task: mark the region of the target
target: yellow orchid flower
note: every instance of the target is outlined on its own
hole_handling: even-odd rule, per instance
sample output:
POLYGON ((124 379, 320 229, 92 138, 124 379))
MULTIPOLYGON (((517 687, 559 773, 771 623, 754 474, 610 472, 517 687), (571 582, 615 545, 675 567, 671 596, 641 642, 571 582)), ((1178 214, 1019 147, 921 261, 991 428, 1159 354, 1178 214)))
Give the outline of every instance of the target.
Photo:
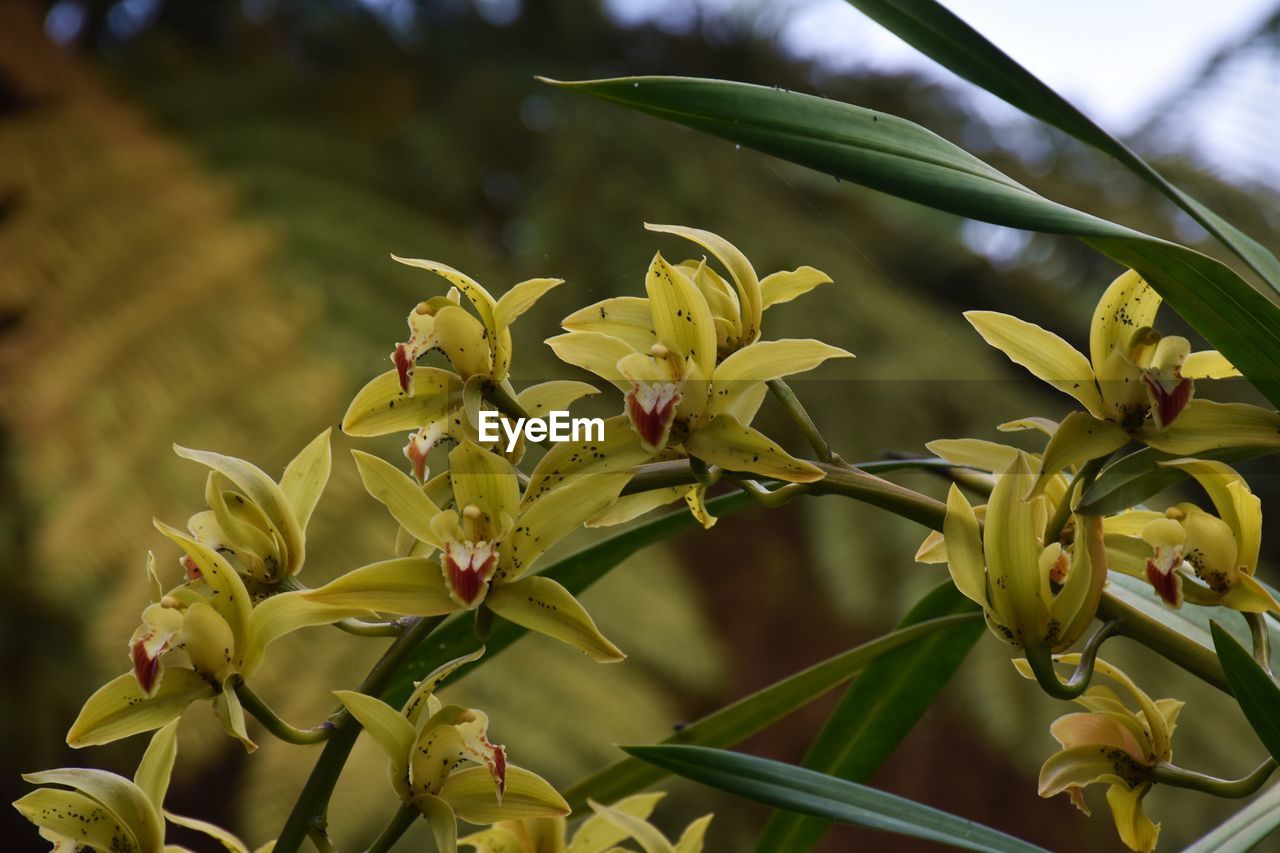
POLYGON ((564 817, 499 822, 490 828, 457 840, 459 845, 472 847, 479 853, 609 853, 624 850, 619 844, 628 839, 634 839, 646 853, 699 853, 703 848, 703 838, 713 815, 703 816, 689 825, 673 846, 647 820, 657 803, 666 795, 662 791, 628 797, 606 808, 592 801, 595 814, 584 821, 570 838, 566 838, 567 826, 564 817))
MULTIPOLYGON (((423 483, 428 479, 427 453, 446 437, 457 441, 470 440, 500 451, 502 443, 482 443, 478 432, 480 411, 498 411, 483 399, 488 385, 499 389, 530 415, 565 409, 576 399, 599 392, 585 382, 553 381, 534 385, 517 394, 508 380, 511 355, 511 323, 563 280, 542 278, 520 282, 496 300, 475 281, 455 269, 433 261, 394 257, 396 261, 433 272, 454 285, 446 296, 437 296, 420 303, 409 314, 410 339, 397 345, 391 356, 395 368, 375 378, 358 391, 343 419, 342 430, 352 436, 371 437, 410 429, 404 452, 416 477, 423 483), (443 351, 455 370, 418 366, 418 360, 434 348, 443 351), (474 315, 460 305, 464 293, 474 309, 474 315)), ((517 462, 524 448, 522 439, 516 452, 507 455, 517 462)))
POLYGON ((444 352, 463 381, 476 374, 497 383, 507 379, 512 352, 510 326, 514 320, 527 311, 548 291, 563 283, 563 279, 545 278, 532 279, 516 284, 498 300, 477 282, 454 268, 432 260, 403 258, 392 255, 393 259, 403 264, 433 272, 454 286, 447 297, 438 297, 421 303, 409 314, 410 340, 397 346, 391 356, 402 392, 412 396, 414 389, 412 380, 417 359, 431 349, 438 348, 444 352), (461 307, 457 291, 466 297, 474 309, 474 315, 461 307))
POLYGON ((1038 377, 1076 399, 1086 410, 1065 420, 1046 449, 1043 470, 1048 475, 1069 465, 1110 454, 1133 438, 1159 450, 1178 455, 1194 455, 1217 447, 1280 446, 1280 413, 1241 403, 1224 404, 1194 398, 1194 380, 1234 377, 1240 374, 1216 351, 1191 352, 1185 337, 1162 337, 1151 327, 1162 299, 1136 272, 1126 271, 1109 286, 1094 312, 1090 333, 1090 355, 1088 359, 1061 338, 1043 328, 1008 315, 987 311, 969 311, 964 315, 987 342, 1038 377))
MULTIPOLYGON (((186 853, 186 848, 165 843, 165 821, 209 835, 231 853, 250 853, 250 848, 234 835, 212 824, 166 812, 163 805, 177 753, 176 732, 178 721, 174 720, 155 733, 132 780, 98 769, 66 768, 23 775, 24 780, 37 785, 53 785, 29 793, 13 803, 17 811, 38 827, 41 837, 52 843, 55 853, 70 853, 87 850, 102 853, 186 853)), ((255 853, 270 853, 274 841, 257 848, 255 853)))
MULTIPOLYGON (((767 291, 740 250, 710 232, 676 226, 646 226, 653 230, 682 235, 706 247, 728 269, 737 289, 731 288, 702 261, 673 266, 656 253, 646 276, 647 298, 625 297, 604 300, 572 314, 561 323, 568 332, 546 341, 562 361, 589 371, 619 387, 625 397, 624 418, 606 422, 606 441, 614 434, 608 452, 564 445, 552 449, 534 473, 534 480, 547 471, 621 469, 657 458, 695 458, 706 464, 791 482, 812 482, 824 476, 819 468, 792 456, 750 425, 765 396, 767 381, 813 369, 830 358, 853 357, 845 351, 814 340, 759 341, 762 307, 788 300, 829 279, 811 267, 767 277, 767 291), (631 436, 616 436, 619 425, 630 427, 631 436)), ((701 507, 702 487, 696 485, 626 498, 608 518, 612 524, 684 495, 707 527, 713 521, 701 507)))
POLYGON ((528 574, 539 556, 616 499, 629 474, 615 473, 578 478, 553 488, 521 494, 516 470, 509 461, 466 440, 449 453, 450 472, 424 487, 385 461, 360 451, 353 452, 367 491, 386 506, 414 542, 410 555, 358 568, 324 586, 299 593, 315 604, 420 616, 431 616, 486 607, 505 619, 575 646, 599 661, 617 661, 625 656, 601 634, 581 604, 555 580, 528 574), (438 550, 439 562, 428 558, 438 550))
POLYGON ((1261 502, 1235 470, 1223 462, 1187 458, 1171 460, 1160 464, 1182 469, 1198 481, 1213 502, 1217 515, 1210 514, 1192 503, 1179 503, 1162 514, 1144 510, 1123 513, 1107 525, 1107 544, 1114 568, 1148 580, 1162 600, 1171 607, 1180 607, 1185 598, 1197 604, 1224 606, 1245 612, 1280 612, 1280 604, 1255 577, 1262 533, 1261 502))
POLYGON ((1100 519, 1076 515, 1072 543, 1043 541, 1051 506, 1043 493, 1027 497, 1028 486, 1034 481, 1030 457, 1018 450, 1007 468, 994 476, 994 487, 985 510, 985 529, 980 529, 977 514, 956 484, 950 488, 944 525, 945 556, 952 578, 960 592, 983 607, 990 631, 1010 645, 1062 650, 1076 643, 1093 619, 1106 579, 1106 563, 1100 519))
POLYGON ((326 624, 366 612, 362 608, 342 607, 307 600, 295 591, 274 594, 253 606, 251 593, 237 571, 217 552, 201 542, 157 521, 155 526, 184 551, 183 563, 191 565, 194 578, 163 595, 151 556, 146 567, 151 582, 152 600, 143 612, 142 623, 129 642, 132 669, 104 685, 88 698, 67 735, 67 743, 75 748, 102 744, 161 727, 180 716, 190 703, 208 698, 228 733, 240 740, 249 752, 257 748, 246 731, 244 710, 234 689, 261 667, 268 645, 284 635, 308 626, 326 624), (179 664, 170 666, 167 657, 179 655, 179 664))
MULTIPOLYGON (((1152 770, 1159 764, 1172 760, 1171 739, 1183 702, 1172 699, 1154 701, 1117 668, 1098 659, 1094 669, 1122 687, 1136 700, 1137 710, 1131 710, 1112 689, 1101 686, 1092 687, 1074 701, 1085 707, 1087 712, 1064 715, 1052 724, 1050 731, 1063 748, 1046 761, 1040 772, 1039 795, 1048 798, 1066 792, 1075 806, 1089 815, 1082 788, 1095 783, 1108 784, 1107 801, 1121 841, 1133 851, 1153 851, 1161 828, 1143 813, 1141 803, 1154 784, 1152 770)), ((1034 677, 1025 661, 1014 662, 1024 677, 1034 677)), ((1063 655, 1057 661, 1068 664, 1078 663, 1079 655, 1063 655)))
MULTIPOLYGON (((201 463, 210 469, 205 494, 209 509, 191 516, 187 526, 196 540, 231 560, 247 578, 269 585, 299 573, 305 561, 305 531, 313 511, 327 483, 330 472, 330 430, 325 430, 308 444, 286 467, 279 484, 251 462, 216 453, 174 446, 180 457, 201 463)), ((183 557, 183 566, 192 577, 198 569, 188 556, 183 557)))
POLYGON ((455 853, 457 844, 457 819, 484 826, 495 822, 562 818, 571 811, 562 797, 541 776, 507 762, 505 748, 488 740, 488 718, 482 711, 444 704, 433 694, 441 682, 457 668, 481 657, 483 650, 447 663, 421 681, 400 712, 372 696, 350 691, 335 691, 336 697, 388 755, 391 784, 403 804, 416 809, 429 820, 440 853, 455 853))

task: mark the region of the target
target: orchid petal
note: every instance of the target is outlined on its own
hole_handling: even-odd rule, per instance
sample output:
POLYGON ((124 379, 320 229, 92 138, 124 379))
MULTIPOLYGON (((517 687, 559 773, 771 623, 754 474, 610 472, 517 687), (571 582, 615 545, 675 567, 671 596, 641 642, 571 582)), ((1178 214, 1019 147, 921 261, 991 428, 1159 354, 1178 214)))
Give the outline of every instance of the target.
POLYGON ((506 788, 499 803, 495 783, 485 767, 464 768, 449 775, 438 796, 451 806, 461 819, 471 823, 484 825, 506 820, 519 820, 563 816, 570 813, 569 806, 550 784, 539 776, 518 766, 508 765, 506 769, 506 788))
POLYGON ((592 800, 588 800, 589 805, 596 815, 607 821, 625 833, 627 838, 635 841, 645 853, 675 853, 674 848, 658 829, 646 820, 603 805, 592 800))
POLYGON ((281 487, 258 467, 244 460, 212 452, 188 449, 175 445, 174 450, 181 457, 203 464, 227 478, 267 515, 272 528, 270 532, 279 536, 284 545, 284 551, 288 558, 288 564, 285 568, 286 574, 291 574, 303 564, 305 548, 303 533, 299 521, 281 487))
POLYGON ((134 784, 145 793, 153 808, 158 812, 162 810, 177 752, 177 741, 176 736, 179 720, 175 719, 158 730, 152 737, 134 775, 134 784))
POLYGON ((1159 835, 1160 825, 1153 823, 1144 813, 1141 807, 1143 798, 1149 790, 1149 786, 1128 787, 1123 785, 1112 785, 1107 792, 1107 800, 1120 838, 1132 851, 1154 851, 1159 835))
POLYGON ((299 526, 304 532, 314 509, 329 479, 331 468, 330 429, 326 429, 308 444, 286 467, 280 481, 280 486, 299 526))
POLYGON ((373 563, 347 573, 316 589, 300 591, 296 594, 310 601, 338 609, 347 608, 353 611, 376 611, 421 616, 441 615, 457 610, 458 606, 450 596, 439 563, 420 557, 404 557, 373 563))
POLYGON ((1039 326, 1008 315, 987 311, 967 311, 964 316, 987 342, 1037 377, 1076 399, 1095 417, 1104 418, 1106 414, 1101 395, 1094 379, 1094 371, 1086 358, 1061 338, 1039 326))
POLYGON ((1100 373, 1104 364, 1114 351, 1126 348, 1134 332, 1153 325, 1162 300, 1159 294, 1153 289, 1133 270, 1127 270, 1116 278, 1108 287, 1096 306, 1090 328, 1090 359, 1095 370, 1100 373))
POLYGON ((990 607, 978 521, 971 505, 956 485, 952 483, 947 498, 947 509, 943 527, 948 567, 956 587, 964 596, 986 608, 990 607))
POLYGON ((716 416, 710 423, 695 430, 685 443, 689 453, 710 465, 716 465, 731 471, 749 472, 790 482, 806 483, 821 480, 825 475, 822 469, 792 456, 770 439, 755 429, 745 426, 730 415, 722 414, 716 416))
POLYGON ((613 384, 623 391, 630 389, 632 383, 625 378, 617 368, 619 360, 637 351, 630 343, 620 338, 594 331, 572 331, 547 339, 546 343, 561 361, 588 371, 613 384))
POLYGON ((416 429, 445 419, 459 405, 462 383, 455 373, 431 367, 418 367, 413 374, 410 396, 402 392, 396 370, 387 371, 367 383, 353 398, 342 421, 341 428, 348 436, 369 437, 416 429))
POLYGON ((741 313, 742 343, 747 344, 755 341, 759 335, 763 308, 761 287, 754 268, 740 250, 720 236, 708 231, 683 226, 652 224, 646 222, 645 227, 648 231, 677 235, 696 243, 711 253, 724 267, 733 279, 738 292, 741 313))
POLYGON ((515 528, 503 543, 500 559, 502 567, 500 577, 512 581, 526 573, 542 553, 582 526, 585 521, 611 505, 630 478, 630 473, 595 473, 587 475, 580 474, 574 479, 548 491, 527 504, 521 511, 515 528))
POLYGON ((507 327, 517 318, 529 310, 550 290, 564 283, 564 279, 554 278, 535 278, 518 283, 497 300, 494 310, 494 325, 499 331, 507 327))
POLYGON ((1065 469, 1073 468, 1093 459, 1108 456, 1128 443, 1130 438, 1127 432, 1119 426, 1107 421, 1097 419, 1084 412, 1073 412, 1066 417, 1049 440, 1044 452, 1040 472, 1027 496, 1032 497, 1042 490, 1049 479, 1065 469))
POLYGON ((509 461, 485 450, 473 442, 463 441, 449 453, 450 474, 455 500, 460 510, 472 505, 479 507, 487 516, 490 524, 496 528, 505 514, 513 518, 517 515, 520 498, 520 489, 515 469, 509 461))
POLYGON ((1210 350, 1189 353, 1181 364, 1181 376, 1192 379, 1221 379, 1232 378, 1241 376, 1240 372, 1219 352, 1210 350))
POLYGON ((686 358, 692 359, 704 375, 710 375, 715 365, 717 350, 714 321, 705 298, 689 279, 669 265, 660 254, 655 254, 645 279, 657 340, 686 358))
POLYGON ((373 696, 346 690, 333 692, 335 696, 347 710, 369 733, 383 750, 391 762, 390 775, 393 786, 401 800, 407 802, 411 797, 409 785, 409 758, 416 736, 415 728, 402 714, 373 696))
POLYGON ((442 544, 431 528, 431 520, 442 511, 425 494, 422 486, 409 476, 381 458, 359 450, 352 450, 353 455, 362 481, 367 492, 378 501, 384 504, 398 523, 415 538, 435 548, 442 544))
POLYGON ((1162 431, 1146 428, 1141 431, 1141 440, 1155 449, 1179 456, 1191 456, 1215 449, 1242 447, 1280 447, 1280 413, 1243 403, 1219 403, 1197 398, 1189 403, 1174 422, 1162 431))
POLYGON ((528 387, 516 395, 516 401, 525 412, 534 417, 542 417, 546 412, 567 410, 572 403, 583 397, 599 394, 599 390, 584 382, 569 380, 553 380, 528 387))
MULTIPOLYGON (((96 769, 74 768, 63 768, 22 775, 25 781, 38 785, 57 785, 71 788, 99 803, 114 817, 124 824, 130 838, 136 839, 137 848, 145 853, 159 849, 163 842, 164 831, 161 813, 152 803, 145 792, 134 783, 116 774, 96 769)), ((79 833, 69 836, 75 839, 79 833)))
MULTIPOLYGON (((627 832, 598 814, 593 814, 585 819, 572 837, 566 853, 602 853, 628 837, 627 832)), ((630 796, 611 805, 612 811, 642 820, 647 819, 660 800, 666 796, 665 792, 654 792, 630 796)))
POLYGON ((67 735, 67 744, 74 748, 106 744, 129 736, 159 728, 180 716, 191 702, 213 696, 214 690, 196 671, 186 668, 172 668, 162 680, 153 695, 145 696, 131 671, 117 677, 94 692, 85 703, 67 735))
POLYGON ((524 627, 574 646, 599 662, 617 662, 626 656, 601 633, 585 609, 563 586, 549 578, 533 576, 511 583, 495 585, 486 599, 486 604, 495 614, 524 627))
POLYGON ((788 302, 823 284, 831 283, 831 278, 821 271, 809 266, 802 266, 792 271, 780 271, 770 274, 759 281, 763 311, 775 305, 788 302))
POLYGON ((97 800, 77 792, 61 789, 40 789, 27 794, 13 803, 14 807, 29 821, 49 833, 72 842, 72 849, 142 851, 132 831, 121 818, 97 800))
POLYGON ((646 352, 657 341, 649 300, 642 297, 623 296, 602 300, 579 310, 565 318, 560 325, 568 331, 601 333, 622 340, 637 352, 646 352))
POLYGON ((183 549, 199 568, 203 581, 212 592, 208 602, 229 626, 234 644, 233 652, 237 665, 244 654, 251 607, 250 596, 241 578, 223 557, 180 531, 156 520, 155 527, 183 549))

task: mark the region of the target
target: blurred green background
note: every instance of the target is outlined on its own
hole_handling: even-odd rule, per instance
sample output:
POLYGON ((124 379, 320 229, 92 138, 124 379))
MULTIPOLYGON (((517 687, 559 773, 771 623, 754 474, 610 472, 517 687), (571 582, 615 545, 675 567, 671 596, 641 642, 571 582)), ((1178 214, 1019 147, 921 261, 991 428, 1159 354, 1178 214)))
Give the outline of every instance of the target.
MULTIPOLYGON (((16 773, 77 763, 131 772, 143 739, 75 753, 62 740, 84 697, 127 666, 126 645, 145 600, 143 561, 150 548, 174 581, 177 555, 150 528, 152 515, 177 524, 202 506, 202 471, 170 454, 171 442, 245 456, 275 474, 311 435, 338 421, 351 394, 380 371, 415 302, 443 290, 437 279, 390 262, 389 252, 442 260, 499 292, 520 279, 551 274, 568 280, 516 326, 516 384, 572 375, 541 343, 571 309, 609 295, 639 292, 652 252, 685 258, 688 244, 642 231, 642 221, 692 224, 724 234, 764 272, 811 263, 836 283, 769 314, 768 337, 816 336, 857 353, 795 386, 846 459, 871 459, 942 436, 993 436, 995 423, 1029 414, 1062 415, 1065 401, 1017 374, 962 322, 961 309, 1009 310, 1083 344, 1093 302, 1117 269, 1075 243, 971 224, 862 190, 702 136, 551 90, 532 79, 670 73, 722 77, 813 92, 906 116, 954 140, 1050 197, 1218 253, 1163 202, 1096 154, 1014 116, 982 110, 934 77, 814 66, 779 49, 762 3, 628 21, 578 0, 523 2, 20 2, 0 4, 0 637, 6 683, 0 692, 1 794, 13 800, 25 789, 16 773)), ((600 626, 632 656, 624 666, 599 667, 543 638, 526 639, 450 694, 488 709, 513 759, 565 785, 618 756, 611 744, 644 741, 886 629, 942 574, 911 560, 922 529, 831 497, 725 519, 711 531, 655 546, 627 563, 584 597, 600 626)), ((1009 667, 1007 649, 987 637, 874 783, 1058 850, 1119 849, 1099 796, 1094 820, 1035 794, 1035 772, 1054 744, 1046 725, 1066 708, 1029 689, 1009 667)), ((201 706, 186 717, 172 808, 231 826, 255 845, 275 836, 315 753, 264 738, 248 758, 201 706)), ((1120 642, 1107 655, 1139 668, 1143 686, 1191 700, 1175 743, 1181 763, 1224 776, 1248 770, 1261 749, 1231 702, 1120 642)), ((328 713, 327 691, 355 683, 382 645, 318 628, 279 644, 259 690, 299 725, 328 713)), ((335 435, 335 476, 312 524, 306 579, 313 584, 389 552, 394 529, 380 507, 362 494, 347 452, 356 443, 335 435)), ((1180 183, 1275 249, 1275 185, 1221 174, 1177 146, 1155 118, 1133 140, 1180 183)), ((363 740, 335 798, 331 825, 344 850, 370 839, 394 806, 379 756, 363 740)), ((702 811, 716 810, 708 850, 745 849, 768 811, 675 783, 656 818, 669 834, 702 811)), ((1231 805, 1160 789, 1147 800, 1170 850, 1233 811, 1231 805)), ((835 700, 833 694, 745 744, 747 751, 797 763, 835 700)), ((841 828, 823 849, 923 850, 924 844, 841 828)), ((13 810, 1 810, 5 849, 34 848, 35 834, 13 810)), ((1171 99, 1166 116, 1220 79, 1221 56, 1171 99)), ((1250 468, 1268 511, 1280 506, 1275 463, 1250 468)), ((763 426, 798 451, 800 438, 766 406, 763 426)), ((1210 394, 1255 400, 1248 387, 1228 382, 1210 394)), ((1273 15, 1248 43, 1276 43, 1273 15)), ((919 475, 903 481, 938 494, 942 484, 919 475)), ((373 446, 396 459, 394 437, 373 446)))

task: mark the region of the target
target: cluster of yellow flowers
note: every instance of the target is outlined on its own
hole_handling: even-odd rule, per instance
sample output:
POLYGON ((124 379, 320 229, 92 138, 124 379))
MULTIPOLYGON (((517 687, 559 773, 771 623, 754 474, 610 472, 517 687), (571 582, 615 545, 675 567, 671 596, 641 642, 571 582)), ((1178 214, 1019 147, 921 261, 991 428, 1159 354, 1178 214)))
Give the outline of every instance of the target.
MULTIPOLYGON (((365 488, 399 524, 393 555, 312 589, 301 583, 308 521, 330 477, 329 432, 306 446, 276 480, 241 458, 178 448, 178 454, 207 467, 206 509, 189 518, 186 532, 158 522, 156 527, 181 550, 182 582, 166 591, 151 558, 147 565, 153 596, 128 647, 133 668, 93 693, 69 732, 68 743, 79 748, 158 729, 133 781, 99 771, 66 769, 26 777, 42 787, 16 803, 57 849, 164 851, 164 821, 203 829, 233 850, 246 846, 218 828, 166 813, 161 806, 176 752, 176 722, 191 703, 208 700, 227 731, 252 751, 245 717, 262 709, 249 684, 273 640, 300 629, 381 615, 425 618, 472 611, 480 628, 494 616, 563 642, 604 663, 625 658, 566 587, 535 572, 539 557, 580 527, 615 524, 680 500, 708 528, 707 491, 725 473, 761 495, 759 480, 809 485, 825 478, 827 469, 794 456, 751 425, 773 382, 851 354, 815 340, 761 340, 763 312, 830 281, 811 266, 760 277, 740 250, 711 232, 676 226, 648 227, 688 239, 711 256, 675 264, 655 254, 645 277, 645 295, 608 298, 570 314, 547 344, 563 362, 589 371, 621 392, 620 413, 606 422, 603 438, 552 445, 527 475, 518 468, 527 447, 482 440, 481 416, 513 419, 566 407, 598 390, 582 381, 554 380, 517 391, 511 384, 512 324, 561 280, 525 280, 496 299, 471 277, 435 261, 396 259, 444 278, 451 289, 418 304, 408 316, 409 338, 392 352, 393 367, 358 391, 341 426, 352 437, 408 433, 403 467, 358 450, 353 456, 365 488), (638 468, 648 463, 685 464, 688 480, 635 489, 638 468), (440 443, 450 443, 446 470, 433 476, 427 458, 440 443), (444 355, 441 367, 417 364, 433 351, 444 355)), ((1093 317, 1088 359, 1049 331, 1006 315, 972 311, 965 316, 987 341, 1083 407, 1058 422, 1032 417, 999 428, 1045 434, 1041 453, 974 438, 935 441, 929 449, 955 466, 986 472, 990 495, 976 507, 955 484, 947 497, 945 523, 920 546, 918 561, 946 564, 959 591, 982 607, 992 633, 1026 653, 1016 666, 1052 693, 1086 706, 1052 726, 1063 748, 1043 765, 1041 795, 1066 792, 1084 809, 1081 787, 1102 781, 1122 840, 1136 851, 1153 849, 1159 828, 1142 813, 1142 800, 1171 756, 1170 738, 1181 702, 1150 699, 1120 671, 1095 657, 1107 627, 1078 655, 1062 654, 1082 639, 1098 613, 1111 570, 1142 577, 1168 606, 1219 605, 1255 614, 1280 608, 1255 575, 1261 535, 1261 506, 1239 474, 1207 451, 1280 446, 1280 415, 1255 407, 1196 398, 1195 381, 1237 375, 1217 352, 1192 352, 1184 337, 1163 337, 1151 327, 1161 300, 1135 273, 1126 271, 1108 288, 1093 317), (1195 478, 1214 510, 1183 502, 1162 512, 1139 506, 1106 516, 1088 513, 1081 499, 1106 459, 1135 440, 1167 455, 1161 464, 1195 478), (1135 712, 1111 689, 1087 684, 1096 671, 1120 685, 1138 702, 1135 712), (1076 665, 1076 677, 1062 683, 1054 666, 1076 665)), ((451 662, 427 677, 400 710, 361 692, 337 691, 342 721, 356 720, 389 756, 391 786, 404 806, 427 817, 440 849, 600 851, 630 838, 646 850, 699 851, 709 817, 695 822, 674 845, 646 821, 659 795, 642 795, 602 806, 566 841, 567 803, 545 779, 508 762, 505 748, 490 741, 484 712, 442 702, 435 694, 444 678, 480 653, 451 662), (456 819, 490 828, 457 839, 456 819)), ((297 733, 297 743, 324 740, 323 729, 297 733)))
POLYGON ((1240 375, 1217 351, 1192 352, 1186 338, 1161 335, 1152 327, 1161 299, 1135 272, 1127 271, 1107 288, 1092 317, 1089 358, 1046 329, 1004 314, 974 310, 964 315, 986 341, 1033 374, 1071 396, 1084 408, 1057 422, 1032 417, 999 426, 1002 431, 1038 430, 1046 436, 1043 452, 1033 455, 1008 445, 975 438, 932 441, 928 448, 947 461, 990 473, 990 498, 974 508, 956 485, 951 486, 943 532, 929 535, 916 556, 921 562, 946 562, 958 590, 982 606, 992 633, 1026 652, 1018 668, 1056 694, 1072 694, 1090 713, 1068 715, 1055 722, 1052 732, 1064 748, 1043 765, 1041 795, 1065 792, 1087 813, 1080 787, 1099 782, 1110 784, 1107 797, 1122 841, 1133 850, 1153 850, 1160 829, 1140 810, 1157 766, 1171 760, 1170 738, 1181 703, 1170 699, 1154 702, 1115 667, 1093 659, 1104 633, 1080 655, 1058 655, 1054 660, 1101 671, 1132 694, 1140 708, 1135 714, 1107 687, 1085 688, 1087 676, 1067 688, 1052 671, 1051 655, 1074 646, 1095 618, 1109 570, 1142 578, 1170 609, 1190 603, 1253 613, 1280 612, 1280 603, 1255 577, 1262 529, 1261 504, 1238 472, 1220 460, 1195 456, 1231 449, 1280 447, 1280 415, 1249 404, 1212 402, 1195 396, 1195 381, 1240 375), (1133 440, 1165 454, 1159 464, 1189 474, 1211 499, 1213 513, 1187 502, 1159 511, 1141 506, 1103 517, 1081 511, 1081 499, 1103 462, 1133 440))
MULTIPOLYGON (((146 564, 153 596, 128 647, 133 669, 100 688, 86 702, 66 739, 74 747, 96 745, 159 729, 134 782, 101 771, 63 770, 26 777, 43 787, 16 804, 57 847, 149 851, 165 850, 162 802, 175 752, 177 721, 190 704, 208 699, 228 733, 255 750, 246 726, 246 705, 260 703, 248 686, 274 639, 304 628, 370 616, 435 617, 469 610, 501 618, 571 645, 602 663, 625 658, 566 588, 533 572, 540 555, 585 524, 616 524, 682 497, 704 525, 711 526, 702 483, 621 496, 637 465, 653 460, 696 459, 700 464, 792 482, 813 482, 823 474, 750 426, 772 379, 804 371, 846 352, 812 340, 759 341, 763 310, 794 298, 830 279, 808 266, 759 279, 742 252, 712 233, 688 228, 656 226, 701 244, 726 267, 732 286, 703 259, 674 265, 655 254, 645 279, 646 296, 604 300, 564 319, 565 333, 547 342, 566 363, 586 368, 624 391, 623 413, 608 422, 603 440, 552 446, 528 476, 518 470, 525 443, 510 451, 480 438, 480 413, 492 410, 504 418, 564 408, 598 389, 581 381, 555 380, 516 391, 509 382, 513 322, 562 280, 533 278, 495 298, 472 278, 439 262, 395 259, 441 276, 452 288, 417 305, 407 318, 411 337, 392 352, 393 367, 358 391, 341 425, 349 436, 374 436, 408 430, 407 471, 366 452, 353 452, 364 487, 400 524, 393 558, 354 569, 315 589, 301 583, 308 521, 330 477, 329 431, 309 443, 276 480, 250 462, 217 453, 176 448, 178 454, 207 467, 206 509, 189 518, 186 532, 157 521, 156 527, 181 550, 182 582, 166 591, 151 556, 146 564), (431 477, 427 454, 444 440, 453 443, 446 471, 431 477), (448 367, 418 366, 419 359, 438 350, 448 367)), ((644 795, 595 809, 570 842, 563 841, 568 804, 542 777, 507 762, 505 749, 489 740, 484 712, 440 702, 434 692, 446 675, 475 657, 455 660, 424 680, 401 710, 359 692, 336 691, 344 712, 361 724, 387 753, 397 797, 427 817, 442 851, 467 843, 481 850, 606 850, 631 837, 646 850, 699 851, 709 817, 694 823, 674 845, 644 820, 660 795, 644 795), (494 828, 457 841, 457 818, 494 828)), ((201 828, 234 850, 246 846, 218 828, 168 814, 173 823, 201 828)))

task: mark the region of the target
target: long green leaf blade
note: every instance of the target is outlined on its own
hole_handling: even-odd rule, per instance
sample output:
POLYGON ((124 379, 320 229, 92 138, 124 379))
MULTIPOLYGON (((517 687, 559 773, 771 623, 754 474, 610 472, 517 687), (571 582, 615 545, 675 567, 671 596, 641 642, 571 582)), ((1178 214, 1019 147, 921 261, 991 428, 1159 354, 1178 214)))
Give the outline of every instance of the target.
MULTIPOLYGON (((666 745, 732 746, 812 701, 851 678, 883 654, 961 624, 976 623, 977 612, 934 619, 896 631, 827 659, 807 669, 792 675, 692 723, 662 742, 666 745)), ((610 802, 639 791, 661 779, 663 772, 635 758, 627 758, 579 782, 562 793, 576 811, 588 798, 610 802)))
MULTIPOLYGON (((1178 457, 1148 447, 1144 447, 1119 459, 1105 468, 1083 494, 1077 511, 1091 515, 1111 515, 1141 504, 1149 498, 1190 476, 1180 468, 1163 466, 1159 463, 1178 457)), ((1232 463, 1244 461, 1277 452, 1273 448, 1255 448, 1210 449, 1197 457, 1232 463)))
POLYGON ((1280 262, 1269 250, 1165 179, 1147 162, 936 0, 847 0, 852 5, 927 56, 967 80, 1033 116, 1108 154, 1178 205, 1243 260, 1276 291, 1280 293, 1280 262))
POLYGON ((1117 262, 1138 271, 1164 298, 1257 386, 1274 403, 1280 406, 1280 308, 1228 267, 1200 253, 1048 200, 923 127, 893 116, 821 98, 733 82, 671 77, 641 77, 570 83, 563 86, 700 130, 847 180, 944 211, 1000 225, 1077 237, 1117 262))
MULTIPOLYGON (((867 782, 915 725, 959 667, 985 629, 979 621, 957 625, 886 654, 870 664, 852 684, 815 739, 802 763, 806 768, 852 782, 867 782)), ((830 822, 782 810, 772 817, 758 842, 757 851, 797 851, 810 849, 826 833, 830 822)), ((935 618, 974 611, 975 605, 962 596, 949 580, 923 597, 907 614, 897 627, 904 628, 935 618)))
POLYGON ((996 830, 913 801, 869 787, 772 760, 721 750, 687 746, 641 746, 623 748, 634 756, 674 774, 741 797, 810 816, 931 841, 964 849, 1024 853, 1043 849, 996 830))
POLYGON ((1273 757, 1280 761, 1280 687, 1244 647, 1215 620, 1211 625, 1213 642, 1232 692, 1250 725, 1273 757))
POLYGON ((1183 853, 1218 853, 1222 851, 1242 851, 1251 849, 1280 826, 1280 785, 1274 785, 1265 793, 1183 851, 1183 853))

